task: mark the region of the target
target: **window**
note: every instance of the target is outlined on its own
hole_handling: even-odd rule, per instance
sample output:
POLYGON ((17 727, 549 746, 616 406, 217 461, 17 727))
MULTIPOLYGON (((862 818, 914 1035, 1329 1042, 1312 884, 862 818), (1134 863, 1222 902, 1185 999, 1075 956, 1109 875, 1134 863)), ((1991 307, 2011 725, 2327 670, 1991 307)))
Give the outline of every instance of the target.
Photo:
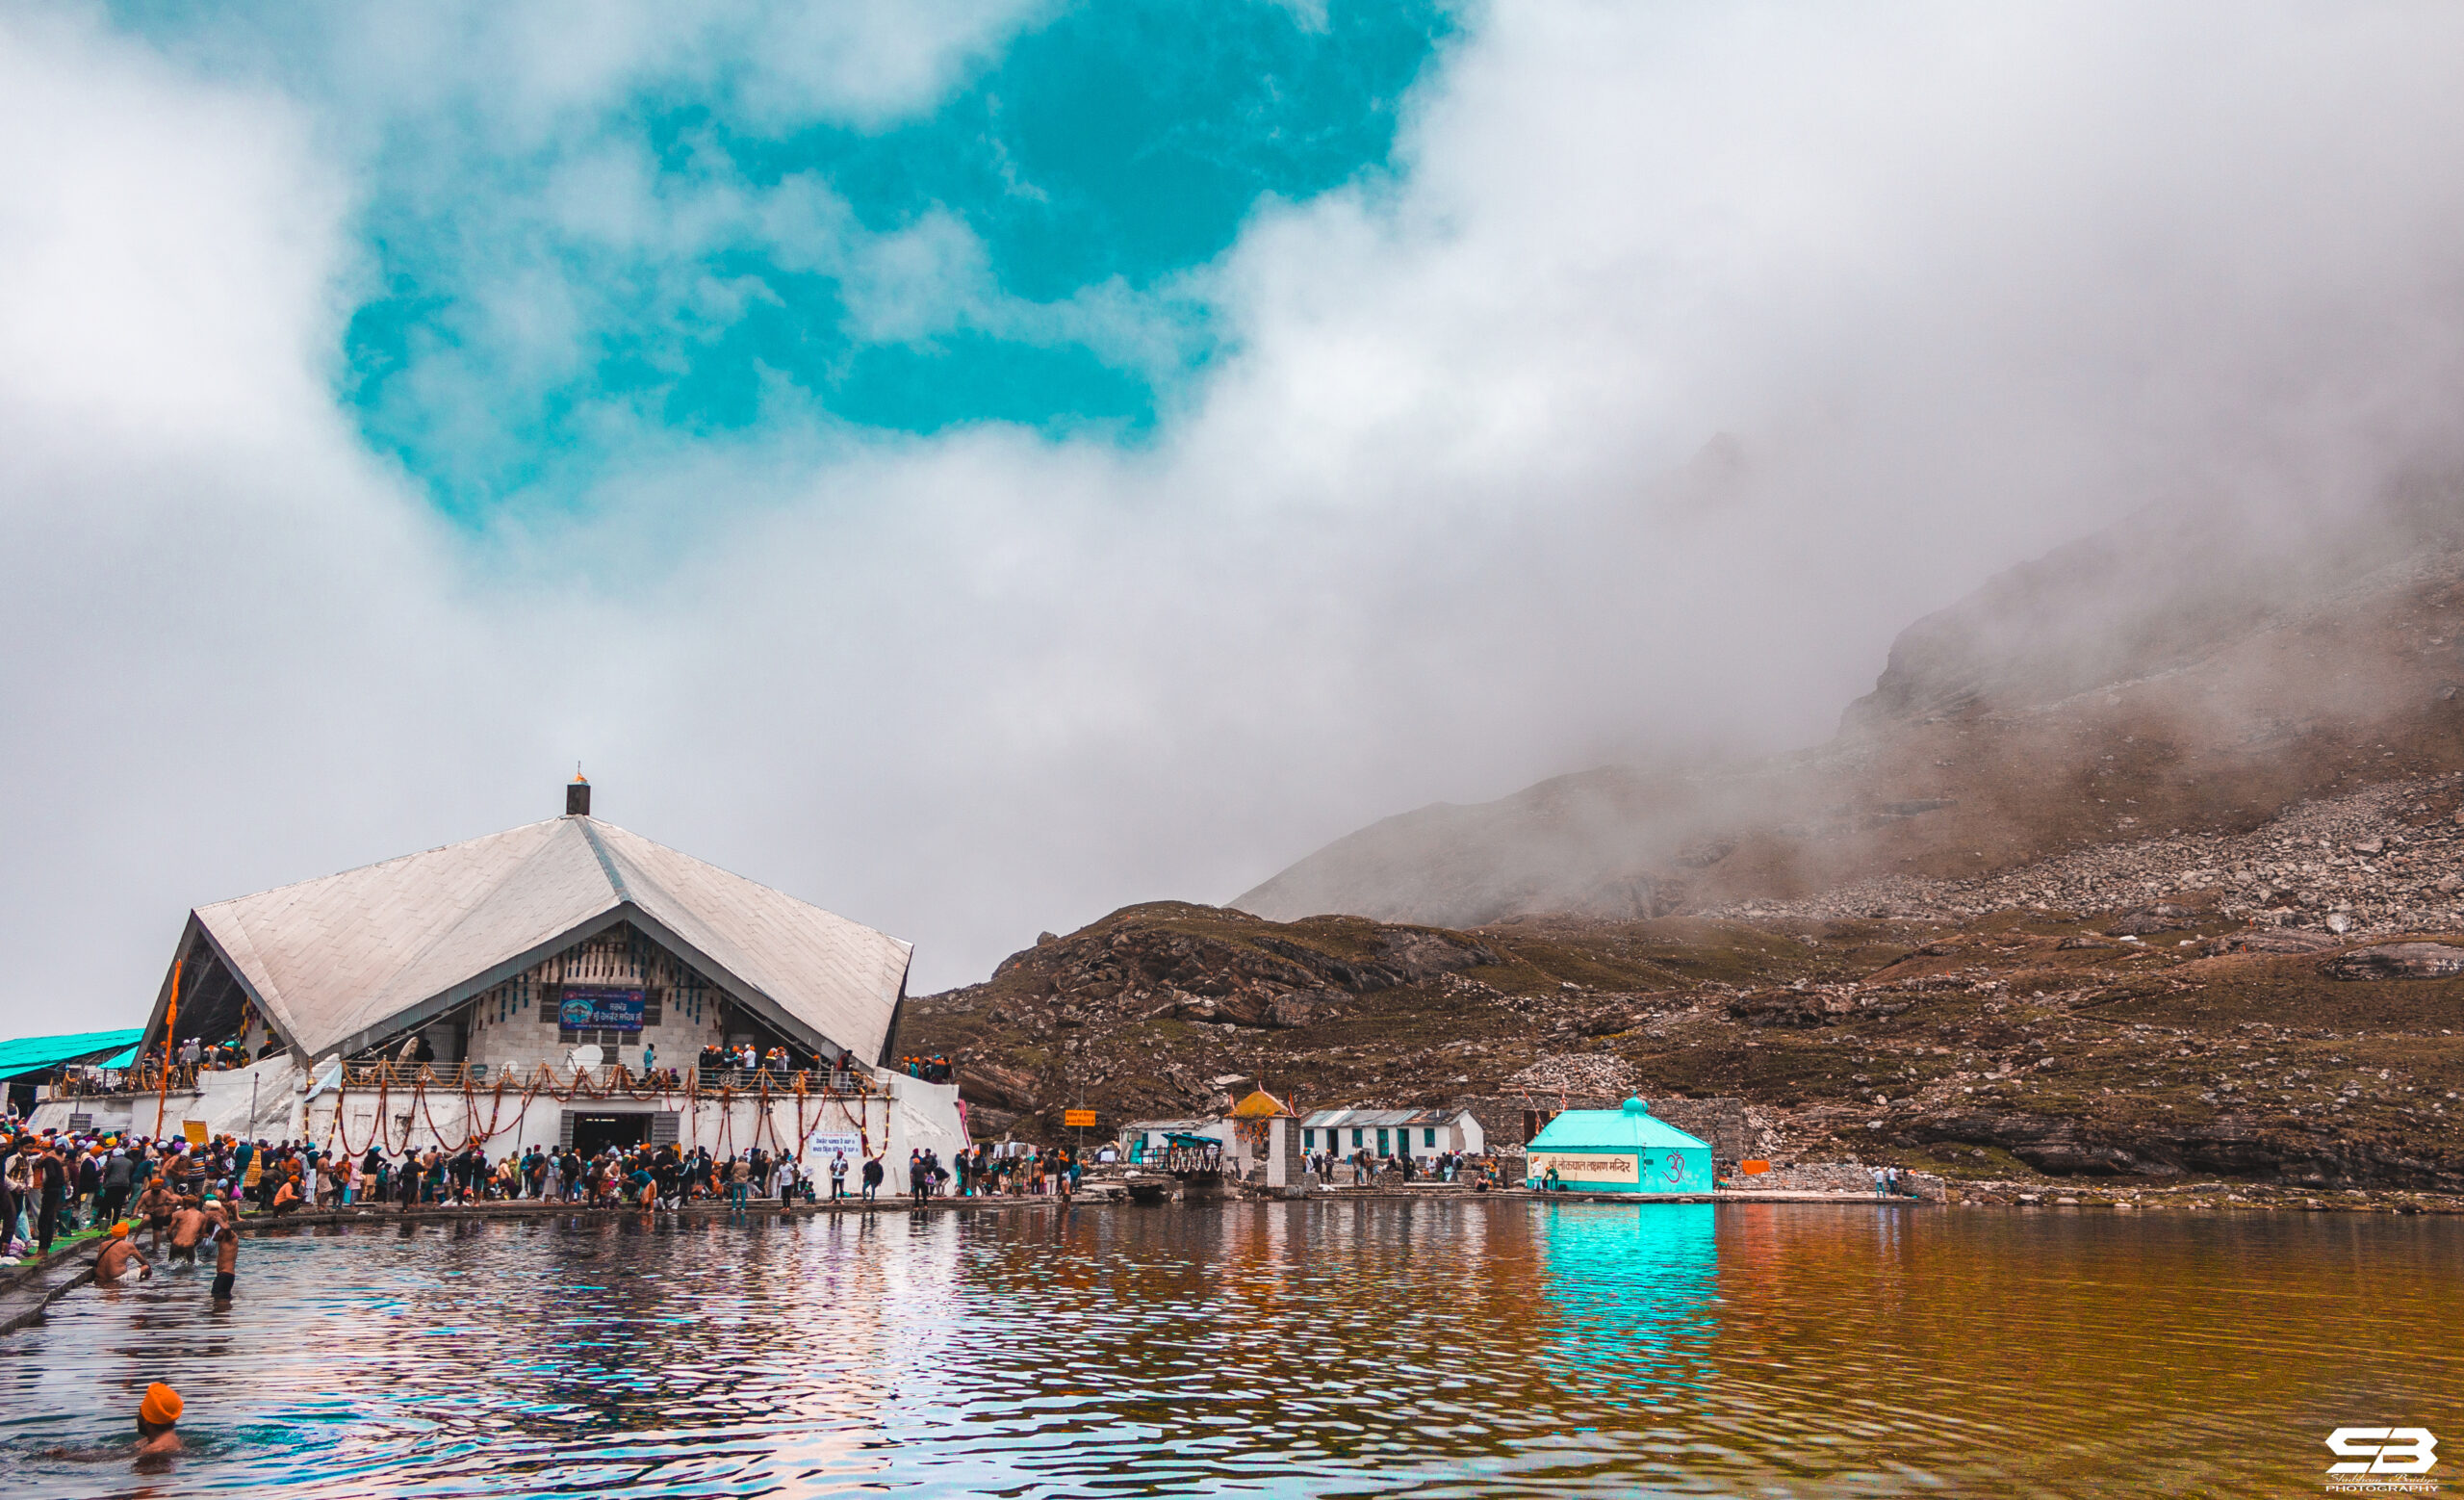
POLYGON ((1437 1145, 1436 1136, 1436 1130, 1432 1127, 1424 1129, 1424 1147, 1433 1148, 1437 1145))
POLYGON ((1355 1127, 1351 1132, 1351 1145, 1356 1149, 1363 1145, 1363 1130, 1355 1127))
POLYGON ((1314 1135, 1314 1129, 1305 1128, 1301 1131, 1303 1151, 1315 1151, 1314 1135))
POLYGON ((1380 1127, 1376 1130, 1377 1140, 1377 1154, 1382 1157, 1391 1154, 1390 1146, 1390 1132, 1388 1128, 1380 1127))

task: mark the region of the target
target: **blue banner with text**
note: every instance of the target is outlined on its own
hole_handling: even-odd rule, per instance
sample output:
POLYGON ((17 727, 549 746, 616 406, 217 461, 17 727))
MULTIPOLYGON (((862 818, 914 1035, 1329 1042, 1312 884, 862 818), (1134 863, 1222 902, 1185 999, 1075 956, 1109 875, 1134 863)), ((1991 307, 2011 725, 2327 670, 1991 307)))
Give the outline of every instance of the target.
POLYGON ((637 1032, 644 1027, 645 992, 638 990, 566 988, 558 1012, 558 1025, 564 1029, 607 1029, 637 1032))

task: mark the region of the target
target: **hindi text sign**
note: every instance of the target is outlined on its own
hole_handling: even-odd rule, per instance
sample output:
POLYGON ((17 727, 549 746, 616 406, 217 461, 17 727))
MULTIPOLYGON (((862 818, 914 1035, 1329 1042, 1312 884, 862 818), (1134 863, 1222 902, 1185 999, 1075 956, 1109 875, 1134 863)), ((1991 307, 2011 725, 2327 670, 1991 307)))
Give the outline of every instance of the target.
POLYGON ((637 1032, 644 1028, 645 993, 637 989, 625 990, 567 987, 558 1010, 558 1026, 563 1029, 595 1029, 637 1032))

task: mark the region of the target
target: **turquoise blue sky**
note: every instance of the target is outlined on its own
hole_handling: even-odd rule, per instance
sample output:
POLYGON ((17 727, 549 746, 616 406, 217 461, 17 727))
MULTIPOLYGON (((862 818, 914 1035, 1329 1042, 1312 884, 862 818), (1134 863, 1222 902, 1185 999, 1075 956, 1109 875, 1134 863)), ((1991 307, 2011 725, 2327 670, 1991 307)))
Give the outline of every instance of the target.
MULTIPOLYGON (((1225 335, 1189 273, 1219 256, 1257 209, 1386 176, 1407 95, 1452 25, 1444 7, 1424 0, 1333 1, 1322 8, 1190 0, 1111 0, 1033 10, 894 110, 848 111, 823 83, 782 107, 778 83, 740 57, 611 69, 604 87, 526 114, 495 96, 483 72, 460 90, 408 87, 337 52, 421 54, 376 28, 338 34, 308 12, 201 23, 186 8, 127 7, 122 17, 167 46, 235 70, 280 73, 355 141, 361 265, 333 368, 337 390, 374 451, 395 458, 449 514, 476 524, 511 505, 586 506, 593 486, 641 453, 787 426, 856 437, 998 422, 1135 444, 1148 439, 1221 350, 1225 335)), ((447 53, 489 45, 483 26, 449 39, 447 53)))

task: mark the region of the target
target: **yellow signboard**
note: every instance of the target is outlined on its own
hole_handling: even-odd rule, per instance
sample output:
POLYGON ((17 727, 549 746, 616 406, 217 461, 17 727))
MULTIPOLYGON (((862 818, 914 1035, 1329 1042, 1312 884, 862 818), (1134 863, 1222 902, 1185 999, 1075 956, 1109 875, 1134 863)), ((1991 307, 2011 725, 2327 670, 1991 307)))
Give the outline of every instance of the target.
POLYGON ((1603 1154, 1534 1151, 1527 1155, 1527 1177, 1531 1179, 1544 1178, 1553 1165, 1559 1180, 1567 1182, 1602 1182, 1633 1185, 1639 1182, 1637 1157, 1632 1154, 1603 1154))
POLYGON ((201 1146, 207 1144, 209 1137, 207 1122, 192 1120, 186 1120, 181 1123, 184 1134, 190 1144, 201 1146))
POLYGON ((1097 1122, 1097 1112, 1091 1109, 1069 1109, 1065 1111, 1064 1124, 1065 1127, 1094 1127, 1097 1122))

